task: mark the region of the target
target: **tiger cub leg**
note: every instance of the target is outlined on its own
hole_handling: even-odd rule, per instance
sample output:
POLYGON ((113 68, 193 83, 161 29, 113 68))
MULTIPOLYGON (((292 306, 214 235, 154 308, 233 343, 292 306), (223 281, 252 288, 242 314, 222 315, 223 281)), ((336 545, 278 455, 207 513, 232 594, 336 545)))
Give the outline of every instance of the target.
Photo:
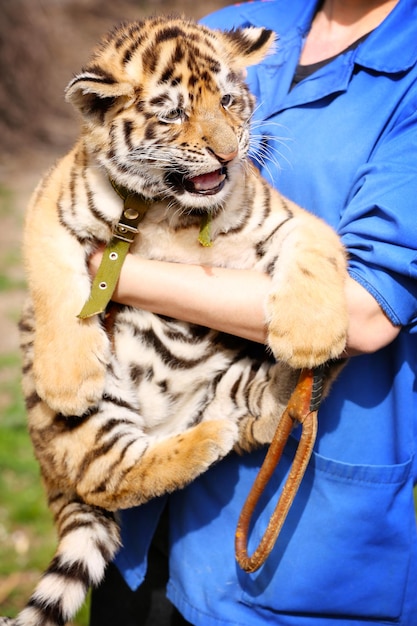
MULTIPOLYGON (((247 410, 245 416, 239 420, 239 439, 235 449, 239 452, 248 452, 261 445, 270 444, 278 427, 284 412, 300 378, 300 370, 296 370, 281 362, 274 363, 263 363, 252 377, 248 381, 242 394, 247 403, 247 410)), ((334 381, 346 363, 346 360, 340 359, 327 364, 323 374, 324 378, 321 383, 319 402, 326 397, 334 381)))
MULTIPOLYGON (((314 368, 332 359, 339 358, 346 346, 348 325, 348 314, 345 290, 346 281, 348 277, 346 252, 339 238, 332 228, 314 216, 304 211, 291 202, 285 201, 294 217, 276 234, 281 240, 280 249, 276 240, 270 249, 270 253, 279 248, 280 255, 271 275, 272 279, 272 288, 267 301, 268 343, 277 360, 283 361, 295 368, 314 368)), ((277 195, 274 191, 274 197, 277 202, 277 195)))
POLYGON ((148 425, 142 416, 134 390, 130 389, 122 370, 118 370, 115 361, 107 374, 106 392, 98 406, 81 416, 65 416, 54 412, 36 394, 33 378, 29 369, 25 377, 25 392, 28 409, 30 435, 46 481, 49 477, 62 491, 76 493, 78 498, 89 504, 109 510, 127 508, 141 504, 156 496, 184 487, 232 449, 238 437, 237 424, 223 418, 201 423, 189 428, 184 424, 185 432, 173 435, 157 436, 151 433, 148 425))
POLYGON ((246 411, 244 415, 239 421, 239 439, 235 449, 239 452, 249 452, 263 445, 271 443, 286 406, 295 387, 299 376, 299 371, 279 362, 278 363, 264 362, 253 373, 248 379, 240 394, 242 404, 246 403, 246 411))
POLYGON ((155 497, 183 488, 231 451, 238 437, 237 425, 230 421, 219 419, 201 423, 177 435, 158 440, 148 437, 140 436, 132 430, 130 437, 125 438, 124 442, 116 442, 112 450, 107 450, 105 457, 97 456, 85 470, 76 486, 77 492, 85 502, 110 510, 124 509, 142 504, 155 497))

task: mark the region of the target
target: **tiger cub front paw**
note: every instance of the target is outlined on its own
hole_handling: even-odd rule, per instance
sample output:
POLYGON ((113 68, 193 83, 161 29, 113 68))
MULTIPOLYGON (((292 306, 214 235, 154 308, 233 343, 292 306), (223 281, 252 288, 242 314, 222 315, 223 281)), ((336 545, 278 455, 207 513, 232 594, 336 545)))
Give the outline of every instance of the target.
POLYGON ((76 320, 78 325, 59 329, 52 337, 48 336, 47 340, 40 336, 36 336, 35 343, 34 374, 37 392, 50 408, 65 415, 81 415, 100 400, 103 392, 107 367, 110 357, 110 348, 108 338, 96 320, 80 321, 76 320))
POLYGON ((327 290, 307 289, 295 295, 293 291, 271 295, 269 301, 270 320, 268 328, 268 343, 275 357, 296 369, 307 368, 313 368, 324 363, 329 360, 339 358, 346 346, 348 325, 348 316, 344 290, 341 286, 332 292, 327 290))

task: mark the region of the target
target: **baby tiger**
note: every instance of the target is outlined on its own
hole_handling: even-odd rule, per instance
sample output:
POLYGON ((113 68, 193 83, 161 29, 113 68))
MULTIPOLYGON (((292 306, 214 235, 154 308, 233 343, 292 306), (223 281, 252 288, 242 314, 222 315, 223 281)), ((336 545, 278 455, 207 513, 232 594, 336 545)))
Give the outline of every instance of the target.
POLYGON ((63 626, 83 603, 88 586, 98 584, 119 546, 119 531, 113 512, 183 487, 234 449, 246 452, 269 442, 296 381, 298 368, 314 367, 340 355, 346 344, 347 318, 344 290, 347 263, 342 245, 330 227, 280 195, 263 180, 248 156, 254 101, 243 79, 245 67, 260 62, 274 43, 274 33, 260 27, 221 33, 180 18, 153 18, 117 27, 99 43, 86 67, 68 83, 66 98, 82 113, 82 131, 76 146, 41 180, 27 211, 23 244, 29 295, 20 327, 24 362, 23 381, 31 436, 59 536, 58 550, 24 610, 14 619, 0 622, 20 626, 63 626), (88 256, 99 246, 114 240, 125 202, 141 208, 143 216, 130 251, 148 259, 234 268, 251 268, 271 275, 271 289, 265 304, 267 348, 209 329, 110 302, 104 315, 79 316, 91 292, 88 256))

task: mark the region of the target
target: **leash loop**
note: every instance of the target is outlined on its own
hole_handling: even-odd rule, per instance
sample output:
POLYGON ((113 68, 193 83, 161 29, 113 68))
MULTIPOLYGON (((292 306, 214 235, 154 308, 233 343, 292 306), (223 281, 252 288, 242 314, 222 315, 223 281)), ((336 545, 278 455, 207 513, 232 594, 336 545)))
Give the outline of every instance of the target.
POLYGON ((313 369, 302 369, 296 387, 278 424, 264 461, 243 507, 238 522, 235 537, 235 549, 236 559, 240 567, 245 571, 249 573, 255 572, 263 565, 274 546, 297 492, 311 457, 317 433, 317 414, 320 404, 324 386, 326 365, 313 369), (301 424, 301 435, 290 471, 277 502, 266 529, 257 547, 249 557, 247 549, 250 525, 255 509, 264 490, 274 472, 293 429, 297 424, 301 424))

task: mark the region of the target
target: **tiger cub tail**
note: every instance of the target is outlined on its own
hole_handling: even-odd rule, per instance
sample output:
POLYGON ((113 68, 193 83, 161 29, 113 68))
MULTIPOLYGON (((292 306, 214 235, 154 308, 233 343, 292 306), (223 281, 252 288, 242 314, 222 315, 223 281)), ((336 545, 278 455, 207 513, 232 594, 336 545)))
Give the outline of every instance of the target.
POLYGON ((89 587, 98 585, 104 576, 105 568, 115 555, 120 545, 119 530, 114 514, 97 507, 91 506, 76 500, 69 501, 61 494, 56 494, 50 502, 50 506, 54 513, 59 536, 58 548, 26 606, 15 619, 0 618, 0 626, 62 626, 73 618, 85 600, 89 587))

